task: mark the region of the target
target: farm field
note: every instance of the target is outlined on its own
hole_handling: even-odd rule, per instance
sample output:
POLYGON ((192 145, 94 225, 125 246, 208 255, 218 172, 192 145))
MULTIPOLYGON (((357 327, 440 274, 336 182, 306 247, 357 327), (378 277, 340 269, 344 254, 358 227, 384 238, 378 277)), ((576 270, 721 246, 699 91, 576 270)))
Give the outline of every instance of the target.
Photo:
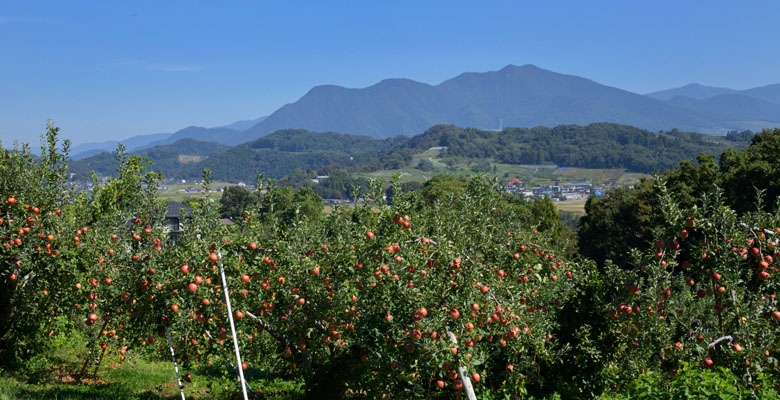
MULTIPOLYGON (((595 186, 601 187, 606 190, 617 187, 630 187, 636 184, 643 178, 652 178, 649 174, 629 172, 624 169, 595 169, 568 167, 561 167, 553 164, 531 165, 517 165, 487 162, 479 165, 475 164, 458 164, 450 166, 444 163, 438 157, 440 150, 430 150, 414 155, 413 164, 423 159, 431 161, 434 168, 427 170, 421 170, 417 168, 410 168, 391 170, 383 170, 362 174, 367 178, 380 178, 387 182, 391 180, 394 174, 399 174, 402 182, 417 182, 422 183, 438 174, 447 174, 459 177, 469 177, 474 175, 476 170, 483 171, 488 176, 495 177, 502 181, 507 181, 516 178, 524 182, 524 187, 532 187, 540 185, 549 185, 573 182, 588 182, 595 186)), ((558 208, 582 213, 584 201, 575 200, 558 202, 558 208)))
POLYGON ((587 201, 587 199, 582 199, 578 200, 569 200, 565 201, 555 202, 555 206, 559 211, 570 212, 578 214, 585 214, 585 204, 587 201))
MULTIPOLYGON (((195 189, 202 189, 202 184, 189 181, 183 184, 180 180, 179 182, 168 182, 164 184, 164 188, 160 189, 159 194, 160 198, 181 202, 187 200, 195 200, 199 198, 205 197, 211 200, 217 201, 222 197, 222 192, 215 191, 211 191, 207 193, 199 192, 183 192, 180 190, 195 189)), ((211 190, 221 187, 226 187, 235 184, 221 181, 215 181, 210 183, 211 190)))

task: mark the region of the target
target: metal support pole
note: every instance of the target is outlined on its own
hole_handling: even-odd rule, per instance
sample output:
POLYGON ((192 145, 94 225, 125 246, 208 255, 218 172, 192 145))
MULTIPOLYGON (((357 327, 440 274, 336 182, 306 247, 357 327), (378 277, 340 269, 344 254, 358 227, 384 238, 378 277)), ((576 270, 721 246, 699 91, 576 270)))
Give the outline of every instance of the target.
POLYGON ((186 400, 185 397, 179 373, 174 351, 171 340, 168 327, 166 324, 165 329, 166 335, 170 351, 171 351, 172 359, 175 371, 175 373, 182 400, 186 400))
POLYGON ((224 271, 223 263, 221 261, 222 255, 218 252, 219 264, 223 289, 225 296, 228 314, 232 335, 236 357, 238 369, 240 377, 243 396, 244 400, 248 400, 246 382, 244 377, 237 336, 233 316, 232 309, 229 296, 227 283, 224 271))
MULTIPOLYGON (((465 368, 458 363, 457 370, 459 376, 463 384, 463 388, 469 400, 477 400, 471 381, 466 372, 465 368)), ((451 343, 456 345, 458 344, 456 336, 451 331, 447 330, 446 332, 447 336, 451 343)))

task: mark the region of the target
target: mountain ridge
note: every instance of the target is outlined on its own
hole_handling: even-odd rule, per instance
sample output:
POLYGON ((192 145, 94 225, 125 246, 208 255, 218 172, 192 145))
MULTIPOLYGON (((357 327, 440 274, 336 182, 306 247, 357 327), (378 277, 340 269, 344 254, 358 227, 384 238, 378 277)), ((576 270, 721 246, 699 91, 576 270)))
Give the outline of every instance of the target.
MULTIPOLYGON (((767 103, 780 104, 780 83, 744 90, 739 90, 692 84, 642 95, 576 75, 557 73, 532 64, 518 65, 509 64, 498 70, 482 72, 464 72, 433 85, 404 78, 387 78, 362 88, 352 88, 331 84, 315 85, 296 101, 284 105, 269 115, 252 120, 244 120, 216 128, 188 127, 133 147, 152 147, 159 144, 169 144, 186 137, 225 144, 231 146, 257 139, 272 132, 287 129, 305 129, 313 131, 330 131, 381 138, 415 134, 437 124, 451 124, 482 129, 494 129, 500 126, 528 127, 607 122, 626 124, 653 131, 674 129, 719 134, 734 130, 755 130, 780 126, 780 111, 767 103)), ((74 154, 85 151, 113 150, 118 142, 111 141, 102 143, 76 146, 74 154)), ((143 135, 122 140, 123 143, 148 136, 143 135)))
MULTIPOLYGON (((769 125, 780 124, 780 114, 760 117, 721 119, 718 114, 688 107, 682 108, 675 104, 599 83, 587 78, 550 71, 531 64, 519 66, 510 64, 497 71, 461 73, 436 85, 432 85, 404 78, 386 79, 364 88, 349 88, 332 84, 315 86, 295 102, 285 105, 254 126, 239 134, 243 141, 252 140, 279 129, 293 128, 363 134, 379 138, 413 134, 436 124, 452 124, 492 130, 502 120, 505 126, 529 127, 536 126, 554 126, 558 124, 585 124, 602 121, 628 124, 649 130, 678 129, 722 134, 727 131, 746 128, 757 129, 755 121, 765 121, 769 125)), ((770 87, 764 96, 774 96, 774 88, 770 87)))
POLYGON ((696 83, 691 83, 680 87, 657 91, 645 94, 646 96, 658 99, 664 101, 668 101, 677 96, 683 96, 699 100, 723 94, 738 92, 738 90, 727 88, 707 86, 696 83))

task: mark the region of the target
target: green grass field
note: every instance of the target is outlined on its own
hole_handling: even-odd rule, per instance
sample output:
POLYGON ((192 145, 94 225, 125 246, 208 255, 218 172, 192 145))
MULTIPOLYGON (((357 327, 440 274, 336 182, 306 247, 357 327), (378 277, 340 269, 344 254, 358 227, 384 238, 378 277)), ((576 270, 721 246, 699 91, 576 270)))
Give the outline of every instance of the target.
MULTIPOLYGON (((487 175, 496 176, 505 181, 515 178, 522 180, 526 186, 546 185, 555 183, 570 182, 589 182, 596 186, 604 186, 608 188, 630 186, 637 183, 643 177, 650 177, 646 174, 628 172, 624 169, 611 169, 563 168, 553 164, 533 165, 519 165, 496 163, 489 162, 490 170, 487 175)), ((473 175, 475 164, 457 164, 449 167, 437 158, 439 151, 427 151, 413 156, 414 160, 427 159, 433 161, 434 169, 430 171, 424 171, 414 168, 408 168, 396 170, 382 170, 362 175, 368 178, 381 178, 386 181, 390 181, 395 173, 400 174, 401 182, 423 182, 438 174, 447 174, 466 177, 473 175)))
MULTIPOLYGON (((160 197, 162 198, 181 202, 190 199, 198 199, 204 196, 217 201, 221 198, 223 192, 211 192, 207 193, 197 192, 180 192, 183 190, 190 188, 201 189, 203 185, 189 181, 185 183, 183 183, 179 182, 170 182, 166 184, 165 183, 166 189, 160 189, 160 197)), ((215 181, 208 186, 213 189, 224 187, 234 184, 220 181, 215 181)))
MULTIPOLYGON (((75 378, 81 370, 87 351, 85 347, 87 339, 76 331, 65 334, 54 335, 50 348, 43 353, 38 355, 17 370, 0 370, 0 400, 54 399, 61 400, 103 400, 114 399, 147 400, 180 399, 174 368, 170 359, 129 351, 125 361, 119 361, 116 349, 109 349, 93 378, 94 366, 89 367, 82 382, 78 383, 75 378)), ((191 382, 183 382, 185 398, 197 400, 238 398, 236 394, 240 395, 240 387, 230 367, 220 360, 211 366, 195 366, 188 368, 178 365, 182 377, 189 372, 192 376, 191 382)), ((256 394, 255 398, 281 400, 301 398, 303 394, 302 383, 273 376, 254 368, 249 368, 244 374, 256 394)))
MULTIPOLYGON (((96 379, 87 379, 82 383, 77 383, 70 375, 58 375, 55 371, 46 381, 35 383, 26 383, 7 374, 0 375, 0 400, 54 399, 63 400, 142 399, 147 400, 180 399, 172 362, 150 361, 131 357, 122 364, 114 363, 102 366, 96 379)), ((240 389, 237 381, 224 376, 196 374, 203 371, 192 371, 192 381, 183 383, 186 399, 222 399, 235 398, 240 389)), ((280 378, 261 378, 262 372, 249 369, 247 379, 259 399, 299 399, 303 395, 302 384, 280 378)))
POLYGON ((581 200, 573 200, 558 202, 555 203, 557 209, 560 211, 570 212, 578 214, 585 214, 585 208, 586 198, 581 200))

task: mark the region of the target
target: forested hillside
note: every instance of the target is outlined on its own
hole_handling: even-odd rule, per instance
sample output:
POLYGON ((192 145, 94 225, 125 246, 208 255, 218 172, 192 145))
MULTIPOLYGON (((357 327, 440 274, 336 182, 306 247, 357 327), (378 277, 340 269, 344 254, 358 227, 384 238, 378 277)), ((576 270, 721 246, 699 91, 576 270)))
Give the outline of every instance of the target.
POLYGON ((407 146, 420 150, 435 146, 447 146, 443 157, 453 159, 489 159, 506 164, 535 164, 552 163, 562 166, 589 168, 624 168, 636 172, 651 172, 675 167, 679 162, 704 152, 717 154, 736 144, 719 137, 675 130, 667 132, 655 133, 630 126, 610 123, 596 123, 585 126, 563 125, 553 128, 541 127, 529 128, 507 128, 500 132, 461 128, 449 125, 436 126, 408 141, 407 146))
MULTIPOLYGON (((282 178, 296 169, 309 170, 316 170, 332 164, 347 166, 369 163, 383 155, 393 151, 399 143, 403 143, 407 138, 400 138, 380 140, 365 136, 351 135, 329 132, 320 133, 303 130, 281 130, 256 140, 236 146, 226 151, 214 155, 193 168, 208 168, 212 170, 215 178, 228 181, 251 180, 260 172, 271 178, 282 178)), ((190 176, 197 176, 198 169, 193 169, 190 176)))
MULTIPOLYGON (((401 169, 411 166, 415 155, 433 147, 447 147, 439 156, 443 162, 453 164, 466 161, 514 164, 538 164, 553 163, 561 166, 587 168, 623 168, 633 172, 649 172, 675 167, 680 161, 689 159, 702 152, 717 154, 730 147, 742 148, 752 136, 752 132, 732 133, 725 137, 678 131, 655 133, 629 126, 610 123, 598 123, 585 126, 564 125, 553 128, 507 128, 502 131, 489 131, 445 125, 437 125, 411 138, 401 136, 382 140, 369 137, 328 132, 321 133, 304 130, 281 130, 256 140, 232 147, 186 139, 171 145, 158 146, 135 153, 147 157, 170 178, 198 178, 203 167, 211 169, 215 179, 230 181, 253 181, 258 172, 277 179, 288 175, 297 169, 317 171, 343 167, 354 173, 401 169)), ((104 153, 71 163, 71 171, 83 178, 93 169, 100 176, 114 174, 117 165, 111 154, 104 153)))
MULTIPOLYGON (((198 171, 196 166, 203 159, 213 154, 225 151, 231 147, 213 142, 205 142, 194 139, 180 139, 174 143, 155 146, 150 148, 134 151, 136 155, 150 159, 154 162, 154 168, 163 171, 167 177, 196 176, 193 171, 198 171)), ((92 170, 99 176, 112 176, 117 173, 119 164, 114 153, 103 152, 81 160, 75 160, 70 163, 69 170, 79 180, 88 179, 92 170)))

